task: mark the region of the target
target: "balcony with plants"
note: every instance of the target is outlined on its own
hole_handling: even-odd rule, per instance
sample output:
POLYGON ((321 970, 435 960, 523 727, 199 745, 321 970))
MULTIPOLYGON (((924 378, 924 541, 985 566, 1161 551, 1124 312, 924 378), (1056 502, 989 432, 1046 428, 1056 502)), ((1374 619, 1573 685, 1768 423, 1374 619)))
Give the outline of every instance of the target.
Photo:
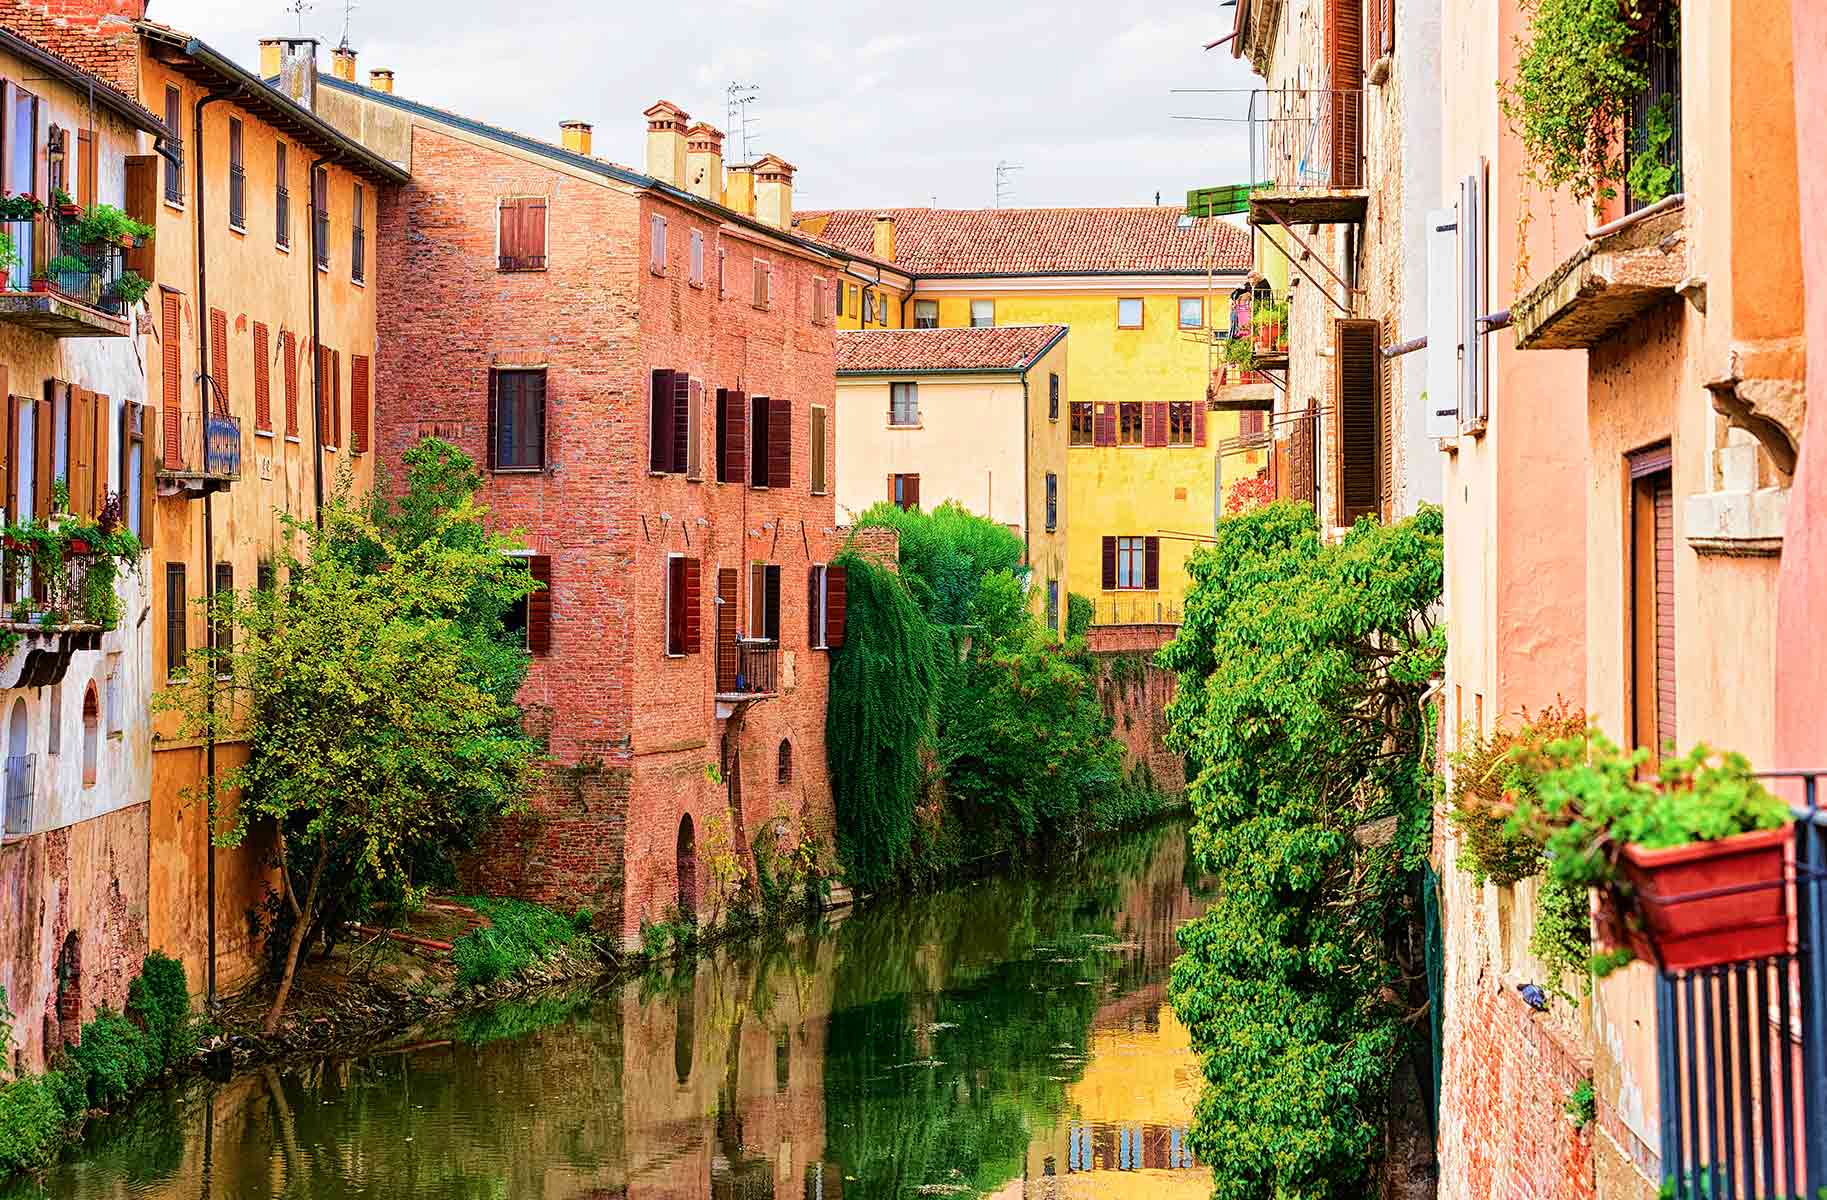
POLYGON ((67 485, 61 479, 52 484, 52 515, 8 522, 0 536, 0 573, 4 579, 6 614, 0 622, 0 688, 41 687, 61 681, 73 651, 100 649, 102 635, 120 626, 123 612, 117 586, 122 572, 138 572, 143 549, 137 537, 123 524, 121 497, 112 494, 94 519, 70 513, 67 485))
POLYGON ((0 196, 0 270, 4 270, 5 290, 0 292, 0 319, 58 337, 125 337, 129 331, 128 312, 145 297, 151 283, 125 265, 124 252, 143 246, 154 230, 111 205, 97 203, 84 210, 59 190, 49 206, 29 195, 0 196))
POLYGON ((1225 411, 1251 411, 1272 409, 1275 390, 1268 371, 1286 370, 1288 359, 1288 308, 1286 298, 1274 295, 1265 284, 1255 289, 1239 288, 1232 298, 1229 329, 1219 331, 1214 348, 1215 361, 1207 398, 1215 408, 1225 411))

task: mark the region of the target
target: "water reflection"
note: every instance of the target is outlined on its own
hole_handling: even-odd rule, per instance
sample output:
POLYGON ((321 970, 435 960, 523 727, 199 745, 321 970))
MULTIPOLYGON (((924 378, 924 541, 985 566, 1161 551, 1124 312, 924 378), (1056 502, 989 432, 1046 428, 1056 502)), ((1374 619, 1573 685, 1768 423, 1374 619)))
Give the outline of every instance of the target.
POLYGON ((1176 927, 1199 911, 1182 829, 1171 826, 1044 877, 1011 878, 879 907, 836 925, 612 990, 504 1006, 387 1053, 322 1061, 153 1097, 44 1179, 0 1194, 12 1197, 227 1198, 614 1200, 893 1200, 921 1196, 995 1197, 999 1200, 1207 1196, 1210 1178, 1188 1152, 1186 1134, 1199 1084, 1195 1059, 1164 995, 1176 927))

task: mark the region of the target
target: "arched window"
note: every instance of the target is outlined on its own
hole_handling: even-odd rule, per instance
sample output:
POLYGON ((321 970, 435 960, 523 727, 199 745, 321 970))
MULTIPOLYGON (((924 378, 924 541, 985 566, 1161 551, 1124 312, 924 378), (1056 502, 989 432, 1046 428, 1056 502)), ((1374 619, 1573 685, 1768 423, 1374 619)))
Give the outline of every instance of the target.
POLYGON ((7 756, 5 765, 4 830, 8 834, 31 833, 33 814, 33 761, 28 752, 29 729, 26 701, 19 697, 12 707, 8 724, 7 756))
POLYGON ((92 787, 96 783, 100 740, 100 706, 96 686, 91 682, 85 690, 82 709, 83 731, 82 768, 84 788, 92 787))
POLYGON ((695 841, 694 827, 690 814, 684 814, 679 825, 676 849, 677 905, 681 918, 690 921, 695 920, 697 893, 695 841))
POLYGON ((791 782, 793 769, 792 756, 792 749, 790 741, 783 739, 778 746, 777 783, 781 785, 785 785, 791 782))

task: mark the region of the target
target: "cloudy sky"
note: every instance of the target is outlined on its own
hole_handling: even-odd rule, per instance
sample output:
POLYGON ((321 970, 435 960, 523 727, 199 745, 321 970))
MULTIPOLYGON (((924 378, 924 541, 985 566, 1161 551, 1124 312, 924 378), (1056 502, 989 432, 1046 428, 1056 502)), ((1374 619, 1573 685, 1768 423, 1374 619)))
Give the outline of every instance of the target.
MULTIPOLYGON (((1247 99, 1239 94, 1175 94, 1173 89, 1248 89, 1254 77, 1227 51, 1200 48, 1230 30, 1233 10, 1216 0, 937 0, 891 5, 865 0, 575 0, 359 0, 348 21, 361 79, 372 67, 392 68, 402 95, 555 141, 561 119, 593 121, 597 154, 639 167, 644 154, 642 110, 661 96, 722 127, 729 83, 755 84, 750 148, 779 153, 798 166, 796 205, 803 208, 896 205, 984 206, 994 203, 997 162, 1021 165, 1008 179, 1011 205, 1139 204, 1180 201, 1189 187, 1244 181, 1248 166, 1241 124, 1172 120, 1174 114, 1241 116, 1247 99)), ((257 39, 298 30, 289 0, 151 0, 149 16, 193 33, 251 66, 257 62, 257 39)), ((323 60, 344 29, 342 0, 318 0, 304 12, 304 30, 325 40, 323 60)))

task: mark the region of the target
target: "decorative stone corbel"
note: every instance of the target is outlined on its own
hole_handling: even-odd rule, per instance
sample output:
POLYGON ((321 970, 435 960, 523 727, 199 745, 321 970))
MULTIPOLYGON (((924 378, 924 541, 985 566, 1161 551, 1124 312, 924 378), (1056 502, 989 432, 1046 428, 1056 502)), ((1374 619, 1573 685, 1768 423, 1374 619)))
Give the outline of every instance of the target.
POLYGON ((1805 374, 1805 345, 1801 337, 1767 342, 1735 344, 1730 350, 1726 372, 1704 384, 1713 396, 1713 407, 1731 423, 1755 436, 1779 471, 1786 476, 1794 475, 1799 442, 1804 423, 1806 403, 1805 374))

